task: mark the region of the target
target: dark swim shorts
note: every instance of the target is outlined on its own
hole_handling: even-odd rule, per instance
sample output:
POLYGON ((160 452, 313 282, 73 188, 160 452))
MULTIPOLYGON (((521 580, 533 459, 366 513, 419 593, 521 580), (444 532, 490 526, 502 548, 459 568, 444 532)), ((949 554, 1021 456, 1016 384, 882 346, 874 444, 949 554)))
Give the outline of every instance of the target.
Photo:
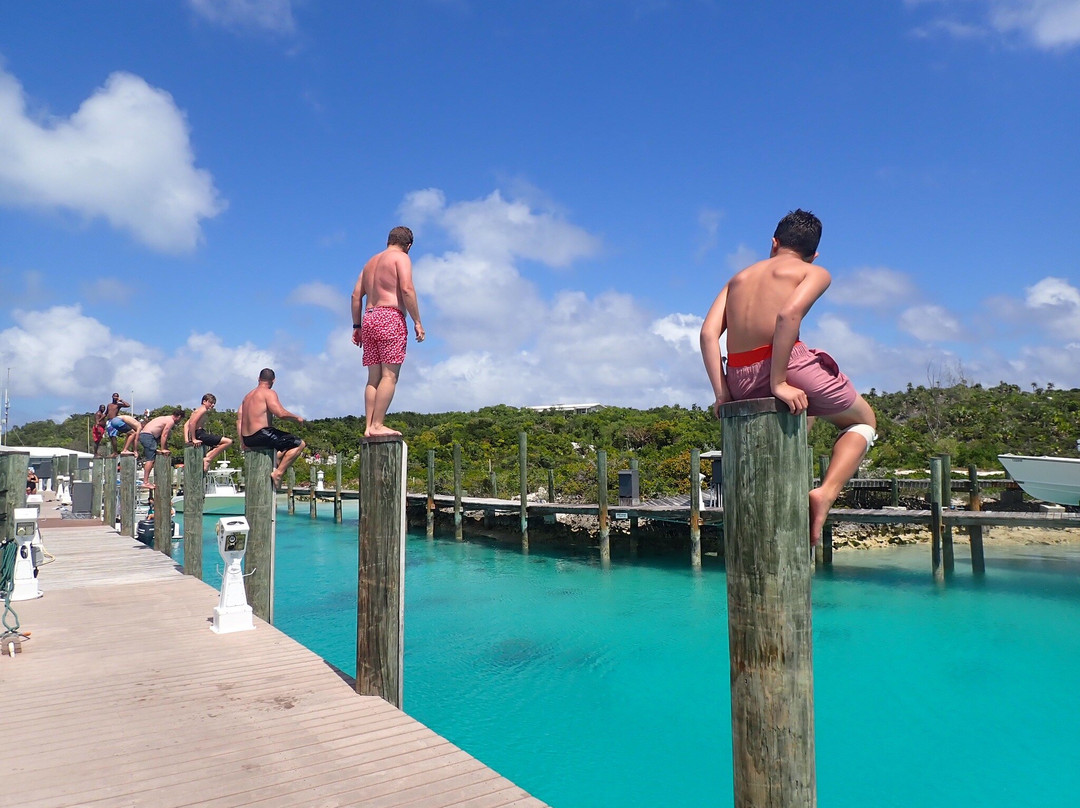
POLYGON ((266 427, 249 436, 243 436, 243 443, 249 448, 270 448, 276 451, 285 451, 301 446, 302 438, 272 427, 266 427))
POLYGON ((143 460, 147 463, 154 461, 159 447, 157 438, 148 432, 142 432, 139 436, 139 442, 143 449, 143 460))
POLYGON ((222 436, 213 434, 202 428, 200 428, 195 430, 195 439, 199 441, 205 446, 213 448, 218 446, 222 440, 222 436))

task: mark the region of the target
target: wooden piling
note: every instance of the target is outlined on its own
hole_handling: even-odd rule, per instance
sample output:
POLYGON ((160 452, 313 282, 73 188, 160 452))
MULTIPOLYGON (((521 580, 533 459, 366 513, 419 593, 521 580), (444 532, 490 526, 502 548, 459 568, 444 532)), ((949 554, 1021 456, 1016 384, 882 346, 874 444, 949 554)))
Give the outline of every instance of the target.
POLYGON ((184 541, 183 572, 202 580, 203 555, 203 518, 205 487, 205 475, 203 469, 206 447, 200 444, 186 446, 184 452, 184 470, 183 474, 184 500, 184 541))
POLYGON ((336 456, 336 472, 335 485, 334 508, 334 521, 339 524, 343 522, 342 501, 342 489, 343 461, 341 453, 337 451, 336 456))
POLYGON ((547 470, 548 488, 548 503, 555 503, 555 497, 554 474, 553 469, 549 467, 547 470))
POLYGON ((29 453, 19 452, 0 452, 0 521, 2 525, 1 539, 15 540, 14 510, 26 506, 26 482, 29 463, 29 453))
POLYGON ((459 541, 463 540, 462 513, 461 454, 461 446, 456 441, 453 445, 453 470, 454 504, 453 518, 454 522, 455 539, 459 541))
POLYGON ((295 514, 295 468, 291 466, 288 470, 287 485, 287 511, 289 515, 295 514))
POLYGON ((899 490, 899 479, 895 476, 890 479, 890 505, 894 507, 898 507, 900 503, 899 490))
POLYGON ((941 501, 942 487, 942 466, 940 457, 930 458, 930 480, 929 491, 931 518, 932 572, 936 580, 944 580, 944 573, 942 554, 942 505, 941 501))
POLYGON ((136 523, 135 519, 137 458, 132 454, 122 454, 119 461, 120 469, 120 534, 124 536, 135 537, 136 533, 136 523))
MULTIPOLYGON (((108 455, 102 459, 103 465, 103 484, 102 519, 105 526, 111 529, 115 529, 117 510, 117 496, 118 492, 117 477, 117 457, 113 455, 108 455)), ((106 444, 102 440, 102 445, 106 444)))
POLYGON ((104 462, 101 457, 95 456, 92 461, 91 474, 91 497, 90 514, 91 518, 97 519, 101 516, 102 510, 104 471, 104 462))
POLYGON ((81 480, 78 459, 79 461, 78 455, 73 454, 68 455, 69 475, 69 484, 81 480))
POLYGON ((528 501, 527 453, 527 433, 522 430, 519 434, 519 506, 521 538, 523 551, 527 552, 529 548, 528 523, 527 509, 528 501))
POLYGON ((489 476, 489 481, 491 496, 494 498, 498 498, 498 494, 497 477, 496 472, 492 470, 489 476))
POLYGON ((690 548, 690 555, 692 567, 696 569, 700 568, 702 564, 700 522, 701 524, 700 507, 701 494, 700 475, 700 450, 695 448, 691 450, 690 463, 690 493, 689 516, 690 548))
MULTIPOLYGON (((972 570, 975 575, 985 575, 985 559, 983 541, 983 530, 982 525, 971 525, 968 529, 969 535, 972 570)), ((977 466, 973 464, 968 467, 969 485, 969 510, 974 511, 981 511, 981 497, 977 466)))
MULTIPOLYGON (((636 557, 639 549, 639 540, 638 536, 639 524, 639 518, 635 510, 630 518, 630 552, 632 556, 636 557)), ((638 471, 639 466, 637 457, 630 458, 630 467, 631 471, 638 471)))
POLYGON ((275 498, 271 477, 275 464, 275 452, 271 449, 257 449, 244 451, 245 503, 245 516, 249 527, 246 556, 244 560, 245 574, 244 581, 247 600, 255 615, 269 623, 273 624, 274 600, 275 528, 276 515, 275 498))
MULTIPOLYGON (((942 487, 941 498, 943 510, 950 510, 952 506, 952 480, 951 457, 948 453, 941 455, 942 467, 942 487)), ((954 570, 955 565, 954 558, 954 548, 952 526, 948 524, 943 524, 942 535, 942 553, 944 569, 947 574, 951 574, 954 570)))
POLYGON ((363 438, 361 445, 361 489, 362 493, 359 538, 357 621, 356 692, 365 695, 376 695, 400 708, 403 694, 404 607, 404 572, 405 566, 407 446, 398 435, 363 438))
POLYGON ((969 490, 969 510, 974 511, 981 511, 981 499, 980 482, 978 476, 978 470, 976 465, 972 464, 968 466, 969 490))
POLYGON ((170 452, 165 449, 158 449, 153 462, 154 487, 153 492, 154 516, 154 548, 167 556, 171 556, 172 518, 171 496, 172 486, 172 468, 170 452))
POLYGON ((598 506, 600 550, 601 562, 606 563, 610 562, 609 516, 608 509, 607 460, 606 451, 602 449, 597 451, 598 506))
POLYGON ((311 519, 317 519, 317 499, 316 495, 317 485, 317 466, 313 463, 309 466, 310 480, 309 515, 311 519))
POLYGON ((728 603, 735 806, 742 808, 809 808, 816 805, 811 608, 806 423, 805 414, 793 415, 773 398, 728 403, 720 407, 723 438, 722 462, 725 491, 725 550, 728 603))
POLYGON ((427 491, 426 514, 426 534, 427 538, 432 539, 434 533, 435 497, 435 449, 429 449, 427 453, 427 491))

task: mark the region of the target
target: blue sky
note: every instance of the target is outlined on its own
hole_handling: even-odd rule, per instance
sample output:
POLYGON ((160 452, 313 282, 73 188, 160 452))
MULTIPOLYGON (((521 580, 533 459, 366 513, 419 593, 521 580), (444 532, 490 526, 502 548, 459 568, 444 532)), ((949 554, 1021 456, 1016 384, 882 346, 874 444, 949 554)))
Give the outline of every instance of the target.
POLYGON ((621 0, 331 2, 327 0, 89 0, 0 6, 0 375, 11 369, 12 424, 92 410, 118 390, 140 409, 175 403, 193 407, 207 390, 233 408, 266 364, 275 368, 284 405, 309 417, 362 413, 363 368, 351 336, 348 296, 361 266, 399 222, 415 230, 414 270, 428 341, 411 345, 393 409, 428 411, 589 401, 635 406, 712 401, 696 342, 702 316, 731 272, 766 254, 775 222, 791 208, 812 208, 825 222, 819 262, 833 273, 834 283, 804 324, 803 338, 833 354, 861 389, 895 390, 930 380, 1080 386, 1080 270, 1075 247, 1080 179, 1080 0, 890 0, 830 3, 621 0))

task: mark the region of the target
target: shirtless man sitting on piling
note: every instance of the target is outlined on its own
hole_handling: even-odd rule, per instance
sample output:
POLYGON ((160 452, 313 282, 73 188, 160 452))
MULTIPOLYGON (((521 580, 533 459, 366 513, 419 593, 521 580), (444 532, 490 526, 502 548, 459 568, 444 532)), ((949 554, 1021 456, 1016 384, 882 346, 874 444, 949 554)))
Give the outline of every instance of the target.
POLYGON ((270 474, 274 490, 280 486, 284 473, 306 447, 306 443, 299 437, 272 427, 273 417, 293 420, 300 424, 305 423, 303 418, 288 411, 281 404, 277 394, 272 389, 276 376, 271 368, 263 368, 260 373, 258 386, 246 394, 237 412, 237 429, 242 449, 272 448, 279 453, 275 470, 270 474))
POLYGON ((810 526, 812 543, 817 545, 831 506, 876 438, 876 417, 871 407, 855 390, 852 383, 828 354, 810 349, 798 339, 802 319, 832 281, 828 271, 813 264, 821 234, 821 221, 811 213, 799 209, 782 218, 775 231, 769 258, 740 271, 726 284, 709 310, 700 332, 701 354, 715 394, 714 413, 728 401, 774 396, 788 406, 791 412, 823 417, 841 429, 822 485, 810 492, 810 526), (726 368, 720 353, 719 338, 726 330, 728 353, 726 368))
POLYGON ((365 391, 365 437, 401 434, 384 425, 384 419, 395 392, 407 345, 406 309, 412 318, 417 342, 424 342, 425 332, 420 320, 417 298, 413 284, 411 262, 408 254, 414 241, 410 228, 399 226, 390 230, 386 249, 369 259, 357 280, 351 299, 353 330, 352 343, 363 347, 363 365, 369 369, 365 391))

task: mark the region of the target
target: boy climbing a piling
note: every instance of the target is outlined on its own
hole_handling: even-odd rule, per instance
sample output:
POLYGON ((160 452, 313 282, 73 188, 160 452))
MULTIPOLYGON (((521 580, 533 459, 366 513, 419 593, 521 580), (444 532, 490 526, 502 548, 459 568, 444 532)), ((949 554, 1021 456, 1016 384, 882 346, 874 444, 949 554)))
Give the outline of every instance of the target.
POLYGON ((216 396, 208 392, 203 396, 199 407, 194 410, 184 425, 184 436, 185 444, 202 445, 210 450, 204 455, 203 466, 203 472, 209 470, 212 460, 233 443, 230 438, 211 433, 203 427, 209 411, 214 409, 216 405, 216 396))
POLYGON ((701 353, 716 398, 712 409, 717 416, 720 405, 730 401, 775 396, 795 414, 806 411, 809 416, 822 416, 840 429, 827 473, 820 486, 810 492, 810 527, 812 544, 818 543, 831 506, 876 439, 876 417, 871 407, 856 391, 852 383, 828 354, 809 348, 798 339, 802 319, 831 283, 829 271, 814 264, 821 235, 821 221, 810 212, 797 210, 782 218, 774 233, 769 258, 745 268, 730 279, 711 306, 700 332, 701 353), (721 357, 719 340, 726 330, 728 357, 721 357))

